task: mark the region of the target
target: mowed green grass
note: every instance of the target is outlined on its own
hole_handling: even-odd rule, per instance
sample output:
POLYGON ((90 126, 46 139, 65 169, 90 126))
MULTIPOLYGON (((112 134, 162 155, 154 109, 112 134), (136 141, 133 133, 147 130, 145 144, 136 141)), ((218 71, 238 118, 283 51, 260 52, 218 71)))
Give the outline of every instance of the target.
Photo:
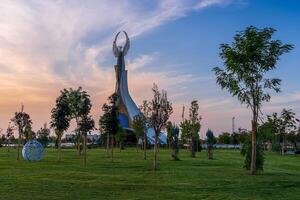
POLYGON ((168 149, 160 149, 159 155, 160 171, 152 172, 152 151, 148 150, 148 160, 143 160, 142 151, 138 152, 133 148, 128 148, 121 152, 115 149, 115 159, 113 163, 106 156, 104 149, 94 149, 88 151, 88 164, 86 168, 82 166, 82 157, 77 156, 75 149, 63 150, 63 158, 61 162, 57 162, 57 153, 55 149, 47 149, 43 160, 35 163, 16 160, 16 149, 9 152, 4 148, 0 148, 0 199, 40 199, 65 199, 181 199, 286 199, 300 199, 300 156, 292 155, 282 157, 274 153, 267 153, 264 172, 252 177, 243 167, 243 159, 238 150, 214 150, 214 160, 207 160, 206 150, 197 154, 197 158, 190 158, 186 150, 180 150, 181 161, 171 161, 168 149))

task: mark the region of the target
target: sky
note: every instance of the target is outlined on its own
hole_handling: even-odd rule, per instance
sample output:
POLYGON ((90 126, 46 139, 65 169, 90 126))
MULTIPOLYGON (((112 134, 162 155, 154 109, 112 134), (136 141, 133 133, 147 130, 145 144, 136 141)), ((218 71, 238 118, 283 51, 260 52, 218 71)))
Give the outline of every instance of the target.
POLYGON ((279 39, 286 43, 293 44, 295 48, 290 53, 283 55, 278 63, 278 67, 270 76, 282 79, 282 93, 272 94, 271 102, 263 104, 263 118, 274 112, 279 112, 284 108, 294 109, 300 119, 300 67, 300 1, 296 0, 157 0, 124 0, 120 1, 100 0, 56 0, 42 1, 34 0, 23 1, 0 0, 0 128, 5 130, 14 114, 24 104, 25 110, 32 118, 34 131, 50 121, 50 112, 61 89, 81 86, 90 94, 93 106, 92 115, 97 122, 101 113, 101 107, 109 95, 113 93, 115 84, 114 65, 116 61, 112 53, 112 44, 115 34, 124 29, 130 37, 131 47, 126 57, 130 94, 138 105, 144 100, 151 100, 151 89, 154 82, 162 89, 167 90, 168 96, 174 107, 174 112, 170 118, 173 122, 180 123, 183 104, 187 109, 192 100, 198 100, 202 119, 201 137, 204 137, 206 131, 209 127, 216 134, 232 130, 231 118, 235 116, 235 128, 250 128, 250 111, 226 91, 222 91, 217 84, 211 68, 223 65, 219 55, 219 47, 221 43, 231 43, 234 35, 248 26, 253 25, 259 28, 272 27, 277 30, 273 39, 279 39))

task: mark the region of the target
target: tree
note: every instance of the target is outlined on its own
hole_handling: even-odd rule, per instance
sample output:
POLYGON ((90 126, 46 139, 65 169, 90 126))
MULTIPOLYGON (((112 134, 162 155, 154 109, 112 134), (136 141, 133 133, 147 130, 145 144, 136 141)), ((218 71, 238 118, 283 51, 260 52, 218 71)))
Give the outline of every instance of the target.
POLYGON ((136 138, 137 142, 136 147, 138 152, 138 145, 139 141, 146 131, 146 120, 145 116, 141 113, 137 115, 133 118, 132 125, 132 129, 133 127, 134 131, 136 138))
MULTIPOLYGON (((268 121, 271 125, 272 123, 272 129, 279 137, 280 146, 281 151, 281 155, 284 155, 285 151, 286 140, 288 135, 290 136, 297 131, 297 127, 296 125, 299 121, 299 120, 295 118, 295 113, 290 109, 285 109, 285 107, 282 111, 280 116, 276 113, 274 113, 270 116, 268 116, 268 121)), ((290 139, 292 138, 290 137, 289 137, 290 139)))
POLYGON ((154 84, 152 89, 153 93, 153 98, 151 102, 149 104, 149 113, 150 117, 149 118, 149 122, 150 126, 154 129, 155 134, 154 149, 153 170, 158 170, 157 154, 159 138, 162 128, 164 128, 169 118, 173 111, 173 110, 172 106, 167 97, 167 93, 163 90, 160 92, 157 85, 155 84, 154 84))
POLYGON ((124 142, 126 139, 126 131, 123 127, 119 125, 119 128, 115 137, 117 143, 118 142, 119 143, 120 153, 123 148, 124 150, 124 142))
POLYGON ((212 152, 213 146, 216 142, 216 139, 213 133, 209 128, 206 133, 207 141, 207 142, 208 158, 211 159, 213 159, 213 154, 212 152))
POLYGON ((268 28, 261 29, 251 26, 242 31, 237 33, 234 38, 232 45, 226 44, 221 44, 220 48, 221 50, 220 57, 224 60, 225 70, 215 66, 213 70, 217 78, 217 84, 223 89, 227 89, 232 96, 236 96, 241 103, 246 105, 252 112, 252 135, 251 174, 256 174, 256 161, 257 129, 259 116, 261 111, 262 103, 269 101, 271 97, 267 90, 273 90, 279 93, 281 80, 276 78, 269 78, 266 73, 275 69, 278 60, 281 55, 290 51, 293 47, 292 45, 284 44, 279 40, 271 40, 276 29, 268 28))
POLYGON ((172 149, 172 153, 171 155, 174 161, 175 159, 175 161, 179 160, 178 156, 179 150, 179 127, 176 125, 171 123, 169 139, 170 145, 172 149))
POLYGON ((275 144, 277 140, 276 129, 274 127, 273 123, 271 121, 267 120, 267 121, 262 123, 258 128, 258 140, 262 141, 265 145, 266 142, 267 144, 268 151, 269 150, 275 147, 274 143, 275 144))
POLYGON ((191 157, 195 157, 196 152, 198 149, 198 145, 200 140, 199 135, 200 130, 201 126, 201 116, 199 116, 199 106, 197 101, 195 100, 191 102, 191 106, 189 110, 190 131, 190 145, 191 157))
POLYGON ((189 120, 186 119, 182 119, 184 120, 180 123, 181 135, 181 140, 183 144, 187 144, 190 139, 191 125, 189 120))
POLYGON ((84 115, 80 117, 80 120, 78 124, 78 131, 83 137, 83 144, 84 162, 84 166, 86 166, 87 152, 87 135, 90 131, 94 129, 95 125, 95 123, 91 116, 84 115))
POLYGON ((47 123, 44 123, 44 126, 37 131, 37 138, 40 143, 45 147, 47 147, 49 140, 50 133, 50 129, 48 128, 47 127, 47 123))
POLYGON ((119 127, 118 112, 117 101, 119 97, 117 97, 119 96, 115 93, 108 98, 108 103, 105 103, 102 107, 103 115, 100 117, 99 122, 99 126, 102 133, 106 135, 107 139, 107 154, 109 150, 109 146, 111 146, 111 160, 113 163, 113 148, 114 138, 117 133, 118 133, 119 127))
POLYGON ((29 125, 25 127, 24 134, 25 140, 26 142, 31 140, 36 139, 36 134, 32 129, 31 125, 29 125))
POLYGON ((30 118, 29 114, 28 114, 23 111, 24 109, 23 105, 22 104, 21 112, 15 112, 15 116, 11 120, 15 125, 18 129, 19 135, 18 139, 17 156, 17 160, 19 160, 20 154, 20 148, 22 136, 23 136, 26 129, 26 128, 31 127, 32 122, 30 118))
POLYGON ((226 132, 224 132, 218 136, 217 141, 219 144, 230 144, 231 142, 231 138, 230 133, 226 132))
POLYGON ((6 131, 7 146, 8 153, 10 150, 11 137, 13 136, 14 132, 14 128, 11 124, 11 122, 9 122, 8 127, 6 131))
POLYGON ((150 112, 149 107, 149 102, 146 100, 144 100, 142 104, 139 108, 140 108, 140 111, 144 118, 145 122, 145 129, 143 137, 143 146, 144 156, 144 160, 146 160, 146 155, 147 157, 146 153, 147 147, 147 131, 149 127, 150 112))
POLYGON ((167 138, 167 142, 170 150, 171 146, 171 138, 172 140, 171 136, 172 138, 171 133, 173 125, 172 122, 168 121, 166 125, 167 138))
POLYGON ((78 155, 82 154, 81 153, 81 141, 83 141, 83 136, 79 130, 80 130, 78 126, 79 126, 80 120, 87 119, 91 109, 92 105, 90 100, 90 96, 88 95, 86 91, 82 90, 82 87, 79 87, 75 90, 71 88, 68 91, 68 101, 69 107, 71 111, 71 119, 75 119, 77 126, 75 130, 77 141, 76 140, 77 145, 78 155))
POLYGON ((54 128, 55 132, 56 136, 57 134, 58 148, 58 160, 61 160, 61 139, 64 132, 65 131, 69 128, 70 122, 71 110, 69 106, 68 97, 68 91, 65 89, 60 91, 61 94, 60 95, 56 100, 56 104, 54 108, 52 109, 51 114, 51 120, 50 124, 51 128, 54 128))
MULTIPOLYGON (((250 134, 249 136, 244 142, 242 145, 241 152, 242 155, 245 156, 244 167, 245 168, 248 170, 250 170, 251 169, 252 145, 250 134)), ((258 140, 258 142, 256 146, 256 151, 257 155, 256 160, 256 169, 259 170, 263 170, 264 160, 264 154, 262 146, 261 141, 258 140)))

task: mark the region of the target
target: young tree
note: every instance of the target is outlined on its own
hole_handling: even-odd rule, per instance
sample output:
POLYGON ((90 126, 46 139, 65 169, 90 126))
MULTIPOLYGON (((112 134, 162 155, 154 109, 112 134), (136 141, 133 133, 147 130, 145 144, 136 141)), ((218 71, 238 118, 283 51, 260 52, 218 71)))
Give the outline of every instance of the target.
POLYGON ((71 119, 75 119, 77 127, 76 126, 75 132, 77 135, 77 145, 78 155, 82 154, 81 153, 81 141, 83 141, 83 136, 79 130, 79 122, 88 116, 90 112, 92 105, 90 100, 90 96, 88 95, 86 91, 82 90, 82 87, 79 87, 75 90, 71 88, 68 91, 68 101, 69 107, 71 111, 71 119))
POLYGON ((31 127, 32 122, 30 118, 29 114, 28 114, 23 111, 24 109, 23 105, 22 104, 21 112, 16 112, 14 118, 11 119, 11 120, 15 125, 18 129, 19 135, 18 139, 17 156, 17 160, 19 160, 20 154, 20 148, 22 136, 23 136, 26 129, 26 128, 31 127))
POLYGON ((123 148, 124 150, 124 142, 126 139, 126 131, 123 127, 119 125, 119 128, 117 133, 115 137, 117 143, 119 143, 120 153, 123 148))
POLYGON ((134 131, 136 138, 137 142, 136 146, 136 150, 138 151, 138 147, 139 139, 140 141, 141 137, 143 137, 147 127, 146 126, 146 120, 145 116, 141 113, 137 115, 133 118, 132 125, 132 129, 133 127, 134 131))
POLYGON ((158 169, 157 156, 159 138, 162 128, 164 128, 169 118, 173 111, 173 110, 172 106, 167 97, 167 93, 163 90, 160 92, 156 84, 154 84, 152 89, 153 93, 153 98, 149 105, 150 116, 149 121, 150 126, 153 128, 155 133, 154 150, 153 169, 156 170, 158 169))
POLYGON ((56 100, 56 104, 54 108, 52 109, 51 114, 51 120, 50 124, 51 128, 54 128, 55 132, 56 136, 57 134, 58 148, 58 159, 60 162, 61 158, 61 139, 64 132, 65 131, 68 129, 70 124, 69 123, 71 114, 71 110, 69 106, 68 97, 68 91, 65 89, 59 92, 61 93, 60 95, 56 100))
POLYGON ((275 133, 279 136, 280 140, 279 142, 280 142, 281 155, 284 155, 285 153, 285 147, 286 139, 287 135, 291 134, 295 132, 296 132, 297 126, 297 122, 298 124, 299 120, 295 118, 295 113, 290 109, 283 109, 280 116, 279 117, 277 113, 274 113, 270 116, 268 116, 268 121, 273 125, 272 127, 275 133))
POLYGON ((196 151, 198 151, 199 142, 200 142, 199 134, 201 126, 201 116, 199 116, 199 106, 197 101, 195 100, 191 102, 191 106, 189 110, 190 131, 190 145, 191 157, 195 157, 196 151))
MULTIPOLYGON (((251 138, 251 135, 248 135, 248 136, 242 145, 241 152, 242 155, 245 156, 244 167, 245 168, 248 170, 252 169, 251 168, 252 146, 251 138)), ((262 141, 258 141, 258 142, 256 146, 256 151, 257 155, 256 160, 256 169, 259 170, 263 170, 264 160, 264 153, 261 142, 262 141)))
POLYGON ((150 126, 149 125, 150 114, 149 105, 150 103, 147 101, 145 99, 140 107, 140 111, 144 118, 145 122, 145 128, 143 138, 143 146, 144 156, 144 160, 146 160, 147 154, 147 131, 150 126))
POLYGON ((26 142, 31 140, 36 139, 36 134, 32 129, 31 125, 29 125, 25 127, 24 134, 25 140, 26 142))
POLYGON ((191 126, 190 120, 184 119, 183 120, 180 124, 181 134, 181 140, 183 144, 188 144, 189 140, 190 140, 191 126))
POLYGON ((78 131, 83 137, 83 146, 84 162, 84 166, 86 166, 87 154, 87 135, 90 131, 94 129, 95 125, 95 123, 91 116, 87 116, 85 115, 80 117, 80 120, 78 124, 78 131))
POLYGON ((175 161, 179 160, 178 156, 179 150, 179 127, 177 125, 173 124, 172 124, 170 128, 170 135, 169 140, 170 146, 172 149, 172 153, 171 155, 174 161, 175 159, 175 161))
POLYGON ((172 135, 171 137, 171 131, 173 126, 172 122, 168 121, 166 125, 167 138, 167 142, 170 150, 171 148, 171 141, 172 137, 171 139, 172 135))
POLYGON ((258 29, 257 27, 250 26, 243 31, 236 34, 232 45, 226 44, 221 44, 220 48, 221 50, 220 57, 224 60, 225 70, 215 66, 213 70, 217 78, 217 84, 219 84, 222 89, 227 89, 232 95, 237 97, 240 102, 252 110, 252 142, 251 165, 251 174, 256 174, 256 147, 257 143, 256 139, 257 135, 257 130, 259 115, 261 111, 262 103, 270 100, 270 94, 266 91, 269 89, 279 92, 281 79, 272 78, 268 78, 267 73, 268 72, 275 69, 278 60, 281 55, 290 51, 293 47, 292 45, 284 44, 279 40, 271 40, 275 30, 271 28, 258 29))
POLYGON ((212 152, 213 146, 216 142, 216 139, 213 133, 209 128, 206 133, 207 141, 207 142, 208 158, 211 159, 213 159, 213 154, 212 152))
POLYGON ((113 150, 114 136, 117 134, 119 127, 118 112, 117 101, 119 97, 117 97, 119 96, 115 93, 108 98, 108 103, 105 103, 102 107, 103 115, 100 117, 99 122, 99 126, 102 133, 106 135, 107 139, 107 152, 108 154, 109 146, 111 146, 111 160, 113 163, 113 150))
POLYGON ((13 136, 14 132, 14 128, 11 124, 11 122, 9 122, 8 127, 6 131, 7 145, 7 149, 9 153, 10 149, 11 137, 13 136))
POLYGON ((37 138, 40 143, 45 147, 47 147, 49 140, 50 133, 50 129, 48 128, 47 127, 47 123, 44 123, 44 126, 37 131, 37 138))
POLYGON ((220 144, 230 144, 231 142, 231 138, 230 133, 226 132, 221 133, 218 137, 217 140, 217 142, 220 144))

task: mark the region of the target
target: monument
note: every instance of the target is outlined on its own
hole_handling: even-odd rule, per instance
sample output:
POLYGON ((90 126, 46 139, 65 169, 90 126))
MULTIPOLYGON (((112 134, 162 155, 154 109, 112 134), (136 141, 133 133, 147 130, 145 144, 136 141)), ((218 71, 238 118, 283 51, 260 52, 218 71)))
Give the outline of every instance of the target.
MULTIPOLYGON (((128 76, 127 71, 125 67, 125 61, 124 57, 125 57, 130 47, 130 41, 128 35, 125 31, 118 32, 114 39, 113 44, 113 53, 117 60, 117 64, 115 65, 116 81, 115 92, 118 96, 118 100, 117 103, 119 112, 118 119, 120 124, 123 128, 132 131, 134 131, 130 128, 130 124, 136 115, 137 115, 141 112, 131 97, 129 93, 128 84, 128 76), (125 42, 124 46, 117 46, 117 39, 121 33, 125 34, 125 42)), ((147 131, 147 138, 149 143, 154 143, 154 131, 151 127, 147 131)), ((160 138, 160 142, 164 144, 166 143, 166 134, 162 133, 160 138)))
POLYGON ((125 44, 122 48, 122 46, 117 46, 117 39, 121 32, 118 32, 116 36, 115 37, 113 44, 113 51, 114 55, 117 59, 117 63, 115 66, 116 80, 115 93, 119 96, 117 104, 119 109, 119 114, 118 118, 121 126, 126 129, 127 128, 128 129, 134 117, 134 116, 138 115, 140 111, 139 110, 137 106, 130 96, 128 88, 127 71, 125 68, 125 61, 124 57, 125 57, 130 47, 130 41, 126 32, 124 30, 123 32, 126 38, 125 44))

